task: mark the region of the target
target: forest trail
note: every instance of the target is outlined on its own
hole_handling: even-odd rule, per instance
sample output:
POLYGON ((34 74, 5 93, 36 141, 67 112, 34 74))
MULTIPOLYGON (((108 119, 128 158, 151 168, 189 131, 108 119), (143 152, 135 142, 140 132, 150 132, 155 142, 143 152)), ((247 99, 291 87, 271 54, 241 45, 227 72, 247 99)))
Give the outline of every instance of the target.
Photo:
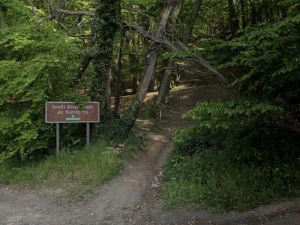
POLYGON ((207 225, 211 224, 218 225, 252 225, 256 224, 275 225, 300 225, 300 200, 265 207, 245 213, 212 213, 204 211, 199 212, 188 208, 181 208, 173 210, 165 210, 162 202, 157 196, 160 187, 160 183, 163 167, 169 154, 174 148, 171 139, 177 129, 189 123, 181 118, 182 113, 193 107, 198 100, 216 99, 226 95, 226 91, 217 85, 211 84, 191 88, 172 93, 170 100, 170 106, 163 115, 162 121, 155 123, 145 120, 139 120, 137 124, 145 139, 145 151, 139 154, 138 159, 126 162, 124 170, 116 177, 102 186, 84 202, 70 202, 60 199, 62 190, 43 189, 39 190, 19 190, 8 188, 0 188, 0 225, 62 225, 66 224, 75 225, 172 225, 207 225))

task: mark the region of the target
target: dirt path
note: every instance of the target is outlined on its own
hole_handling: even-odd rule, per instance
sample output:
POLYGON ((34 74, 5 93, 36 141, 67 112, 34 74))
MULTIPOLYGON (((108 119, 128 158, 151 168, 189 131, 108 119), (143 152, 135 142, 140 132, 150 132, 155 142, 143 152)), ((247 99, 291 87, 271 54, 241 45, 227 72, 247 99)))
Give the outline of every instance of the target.
POLYGON ((252 225, 256 224, 275 225, 300 225, 300 200, 266 207, 245 213, 238 213, 216 214, 203 211, 201 212, 186 208, 169 211, 164 210, 163 203, 157 196, 160 185, 161 170, 169 154, 173 148, 171 138, 177 128, 185 125, 190 122, 180 119, 180 115, 193 106, 198 99, 214 99, 225 94, 221 89, 216 93, 216 87, 202 87, 188 89, 176 94, 176 98, 170 98, 171 107, 164 115, 164 120, 155 125, 148 121, 138 121, 138 126, 143 133, 146 141, 145 150, 138 159, 131 162, 127 162, 121 174, 97 190, 95 194, 89 200, 79 203, 69 203, 59 199, 62 190, 45 189, 37 191, 14 190, 9 188, 0 188, 0 225, 62 225, 66 224, 75 225, 129 225, 133 224, 140 225, 190 225, 194 224, 203 225, 213 224, 218 225, 252 225))

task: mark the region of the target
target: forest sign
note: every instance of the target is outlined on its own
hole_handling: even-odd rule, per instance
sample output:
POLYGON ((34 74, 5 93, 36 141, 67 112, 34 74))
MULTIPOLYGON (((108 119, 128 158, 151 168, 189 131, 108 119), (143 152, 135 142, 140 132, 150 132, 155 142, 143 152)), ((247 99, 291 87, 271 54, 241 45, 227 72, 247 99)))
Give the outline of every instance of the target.
POLYGON ((97 102, 90 102, 81 107, 77 106, 74 102, 47 102, 46 104, 46 108, 45 119, 46 123, 98 123, 99 121, 99 103, 97 102))
POLYGON ((58 157, 60 150, 60 124, 65 123, 86 123, 86 144, 88 148, 90 144, 90 123, 99 123, 99 102, 90 102, 80 107, 76 103, 72 102, 46 102, 45 109, 45 122, 47 123, 56 124, 56 156, 58 157))

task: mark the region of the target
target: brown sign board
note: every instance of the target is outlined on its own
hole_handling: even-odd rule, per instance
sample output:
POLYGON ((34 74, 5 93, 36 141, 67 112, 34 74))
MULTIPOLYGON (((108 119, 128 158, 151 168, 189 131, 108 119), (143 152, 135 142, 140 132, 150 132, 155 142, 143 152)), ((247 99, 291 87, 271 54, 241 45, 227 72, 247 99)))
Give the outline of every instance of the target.
POLYGON ((47 102, 46 104, 45 119, 46 123, 98 123, 99 121, 99 103, 97 102, 90 102, 80 107, 73 102, 47 102))

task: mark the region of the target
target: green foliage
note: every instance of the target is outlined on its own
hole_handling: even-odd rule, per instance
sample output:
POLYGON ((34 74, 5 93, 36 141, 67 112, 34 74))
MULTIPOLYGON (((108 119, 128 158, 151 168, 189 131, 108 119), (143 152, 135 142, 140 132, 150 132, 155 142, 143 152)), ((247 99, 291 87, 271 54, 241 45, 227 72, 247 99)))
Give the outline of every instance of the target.
MULTIPOLYGON (((238 136, 241 127, 246 127, 251 124, 256 124, 259 120, 263 120, 266 115, 270 118, 268 122, 272 122, 281 112, 281 108, 265 103, 256 103, 254 100, 240 99, 239 100, 208 102, 199 102, 196 107, 184 115, 184 118, 192 119, 197 121, 197 124, 182 129, 178 131, 176 137, 174 138, 178 151, 186 154, 189 153, 193 153, 200 148, 217 148, 224 145, 226 140, 223 134, 225 132, 231 132, 232 137, 235 132, 238 136)), ((257 127, 250 127, 256 129, 257 132, 257 127)))
POLYGON ((93 60, 93 66, 95 74, 95 77, 92 82, 91 95, 93 100, 97 101, 101 103, 102 115, 106 116, 108 107, 106 101, 105 96, 106 92, 107 82, 109 75, 113 58, 113 47, 115 35, 117 30, 119 26, 119 7, 120 1, 118 0, 111 1, 105 0, 96 0, 95 3, 96 12, 95 15, 95 23, 94 27, 95 33, 95 43, 94 50, 95 54, 93 60))
POLYGON ((241 94, 254 96, 260 99, 266 99, 273 104, 283 106, 285 109, 298 107, 300 96, 299 88, 300 82, 300 65, 299 61, 300 55, 300 15, 298 14, 292 17, 289 17, 279 22, 259 26, 254 28, 248 28, 242 36, 231 41, 223 41, 211 49, 211 51, 221 68, 234 71, 241 74, 234 80, 232 84, 241 94))
POLYGON ((176 153, 170 158, 165 171, 165 184, 163 187, 162 195, 167 199, 169 204, 173 205, 190 204, 196 204, 198 207, 221 210, 244 210, 268 203, 284 196, 289 196, 299 194, 299 185, 300 177, 299 170, 289 165, 277 165, 273 167, 262 167, 241 165, 233 162, 230 152, 209 149, 204 150, 192 156, 183 156, 176 153))
POLYGON ((7 26, 11 24, 16 22, 21 21, 26 18, 27 19, 29 19, 29 7, 26 6, 22 1, 18 0, 1 0, 0 5, 0 27, 3 26, 7 26), (17 17, 15 16, 18 15, 17 17))
POLYGON ((228 129, 232 126, 240 126, 244 124, 246 120, 250 120, 254 117, 267 115, 270 116, 275 116, 281 113, 282 111, 280 107, 276 106, 263 102, 258 103, 252 100, 242 99, 237 100, 228 101, 212 102, 202 102, 197 105, 194 109, 184 115, 185 118, 196 120, 199 122, 199 126, 203 127, 212 128, 219 128, 228 129))
MULTIPOLYGON (((299 195, 300 168, 299 157, 299 136, 281 125, 281 118, 287 115, 297 123, 299 119, 300 94, 299 90, 300 80, 300 54, 300 15, 296 12, 299 4, 293 1, 275 1, 288 16, 275 22, 269 22, 268 18, 260 18, 259 25, 247 28, 239 33, 239 37, 229 40, 220 41, 216 40, 202 41, 203 45, 210 46, 206 52, 227 75, 235 74, 229 77, 232 82, 231 87, 236 90, 239 95, 238 100, 211 102, 201 102, 184 117, 195 120, 195 124, 178 131, 174 139, 176 146, 176 151, 167 164, 165 177, 166 183, 162 194, 173 204, 192 203, 206 208, 229 209, 248 209, 288 196, 299 195)), ((255 1, 256 7, 264 8, 265 1, 255 1)))
POLYGON ((174 137, 174 141, 176 145, 176 149, 179 154, 187 155, 194 154, 198 149, 207 148, 214 148, 218 146, 223 139, 222 135, 218 136, 217 134, 218 130, 213 130, 216 132, 215 133, 211 131, 211 130, 204 127, 199 128, 199 126, 198 125, 194 125, 186 128, 181 129, 176 132, 176 136, 174 137))
MULTIPOLYGON (((125 144, 125 149, 123 153, 122 154, 122 158, 128 159, 136 157, 138 152, 142 150, 143 150, 143 140, 139 133, 136 129, 132 129, 131 131, 125 140, 123 140, 124 146, 125 144)), ((120 140, 119 141, 120 143, 120 140)))
MULTIPOLYGON (((33 22, 15 21, 12 20, 10 26, 4 27, 0 30, 0 122, 0 162, 9 158, 18 158, 22 160, 26 159, 36 153, 47 150, 49 146, 49 141, 53 136, 53 129, 50 125, 46 125, 44 121, 44 105, 47 100, 71 100, 82 101, 86 99, 75 93, 76 87, 72 87, 75 71, 80 54, 77 43, 73 40, 56 31, 51 24, 40 24, 37 31, 37 25, 33 22)), ((26 7, 22 1, 4 1, 2 7, 6 8, 7 12, 11 10, 15 12, 22 10, 21 18, 26 21, 28 12, 26 7)))
POLYGON ((264 103, 258 104, 248 101, 208 102, 200 103, 184 116, 194 119, 197 124, 189 126, 178 131, 174 139, 176 146, 176 150, 173 156, 169 159, 165 174, 165 183, 162 194, 166 197, 171 204, 195 204, 203 208, 228 209, 235 209, 242 210, 258 206, 286 196, 299 195, 300 166, 298 161, 299 155, 298 147, 300 143, 298 137, 284 129, 271 119, 264 119, 265 113, 280 113, 281 109, 264 103))
POLYGON ((151 119, 149 120, 158 118, 159 111, 159 107, 154 103, 146 103, 148 104, 144 104, 141 110, 140 117, 142 118, 149 119, 151 119))
POLYGON ((132 117, 128 115, 125 116, 119 119, 114 119, 109 122, 104 128, 108 136, 108 138, 116 142, 125 140, 129 135, 135 121, 132 117))

